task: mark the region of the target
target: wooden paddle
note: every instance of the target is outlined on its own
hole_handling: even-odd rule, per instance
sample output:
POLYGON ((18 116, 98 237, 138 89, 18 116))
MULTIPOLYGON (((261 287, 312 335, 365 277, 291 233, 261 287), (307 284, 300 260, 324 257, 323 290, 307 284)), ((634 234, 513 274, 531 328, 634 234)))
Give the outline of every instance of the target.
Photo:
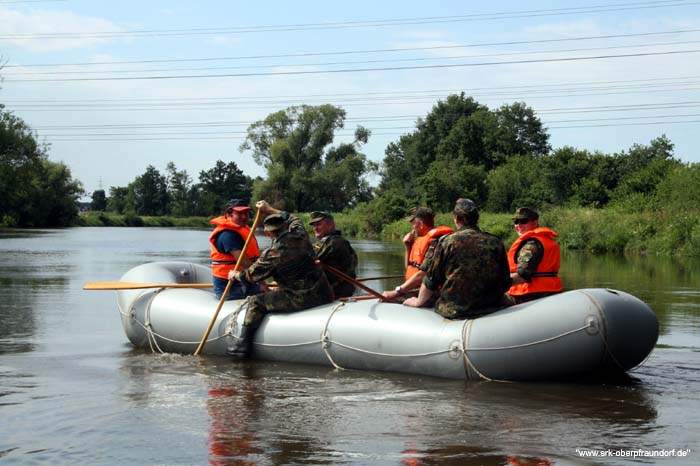
POLYGON ((368 287, 355 279, 354 279, 336 268, 322 262, 320 262, 321 266, 326 270, 332 273, 342 279, 347 281, 360 288, 366 291, 381 301, 385 301, 386 298, 380 293, 368 287))
MULTIPOLYGON (((213 316, 194 354, 198 356, 201 352, 212 329, 214 324, 223 305, 234 281, 234 280, 230 278, 223 293, 213 316)), ((259 223, 261 216, 260 217, 261 209, 258 209, 249 234, 239 255, 239 259, 237 260, 234 269, 234 273, 239 270, 245 256, 248 248, 254 236, 255 231, 259 223)))
POLYGON ((83 290, 121 290, 136 289, 159 288, 213 288, 213 283, 152 283, 130 282, 113 281, 111 282, 88 282, 83 286, 83 290))
POLYGON ((386 280, 391 279, 404 278, 404 275, 390 275, 386 276, 370 277, 357 278, 356 280, 359 282, 378 280, 386 280))

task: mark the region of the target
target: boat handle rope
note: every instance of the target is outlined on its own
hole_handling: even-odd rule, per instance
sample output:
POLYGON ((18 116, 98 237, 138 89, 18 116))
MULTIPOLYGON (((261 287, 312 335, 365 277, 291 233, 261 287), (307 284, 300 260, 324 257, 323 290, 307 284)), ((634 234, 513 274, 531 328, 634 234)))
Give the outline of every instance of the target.
MULTIPOLYGON (((132 318, 138 325, 144 329, 147 334, 150 349, 154 353, 166 354, 158 345, 157 338, 173 343, 182 344, 191 344, 196 345, 200 343, 199 341, 194 341, 190 342, 175 340, 164 336, 154 331, 153 328, 151 318, 151 307, 156 295, 167 288, 160 288, 154 291, 146 291, 152 294, 147 303, 144 322, 139 321, 134 314, 127 314, 120 310, 120 314, 132 318)), ((221 336, 207 340, 207 342, 219 340, 227 336, 227 333, 221 336)), ((145 293, 141 293, 131 302, 133 303, 145 293)))
POLYGON ((321 346, 328 359, 333 366, 338 370, 344 370, 344 368, 338 365, 333 359, 330 353, 329 348, 332 342, 328 335, 328 331, 332 317, 338 310, 345 306, 345 302, 341 302, 334 307, 326 321, 324 328, 321 335, 321 346))
POLYGON ((583 290, 580 291, 588 297, 595 306, 604 325, 606 332, 599 332, 601 338, 605 349, 606 353, 611 359, 622 371, 627 372, 633 372, 637 370, 643 366, 647 361, 650 357, 652 353, 652 350, 647 355, 644 360, 634 367, 628 370, 620 363, 609 348, 607 338, 607 331, 608 325, 607 320, 598 302, 590 294, 583 290), (602 333, 606 333, 605 337, 602 333))
POLYGON ((485 380, 490 381, 499 381, 486 376, 482 372, 478 370, 469 357, 467 350, 469 339, 471 332, 472 326, 474 319, 466 319, 462 327, 462 338, 460 342, 461 346, 460 350, 461 350, 464 357, 464 363, 465 375, 468 380, 469 378, 469 367, 480 377, 485 380))

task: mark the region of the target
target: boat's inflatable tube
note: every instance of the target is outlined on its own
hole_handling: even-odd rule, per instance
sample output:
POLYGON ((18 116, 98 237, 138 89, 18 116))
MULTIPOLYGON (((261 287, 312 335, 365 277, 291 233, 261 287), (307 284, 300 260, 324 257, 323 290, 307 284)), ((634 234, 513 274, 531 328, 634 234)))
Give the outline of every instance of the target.
MULTIPOLYGON (((419 309, 371 300, 336 302, 299 312, 267 315, 255 336, 254 357, 260 359, 330 365, 345 368, 402 372, 457 379, 481 379, 519 381, 550 380, 624 372, 640 364, 651 352, 658 337, 658 322, 654 313, 644 302, 627 293, 606 289, 581 289, 566 292, 521 305, 511 307, 474 320, 457 321, 444 319, 429 309, 419 309)), ((218 301, 209 289, 179 289, 118 290, 118 302, 126 335, 135 346, 164 352, 193 353, 213 316, 218 301)), ((133 268, 122 277, 122 281, 162 283, 210 283, 210 268, 186 262, 154 262, 133 268)), ((224 355, 239 333, 245 310, 245 301, 226 301, 203 350, 204 354, 224 355)))

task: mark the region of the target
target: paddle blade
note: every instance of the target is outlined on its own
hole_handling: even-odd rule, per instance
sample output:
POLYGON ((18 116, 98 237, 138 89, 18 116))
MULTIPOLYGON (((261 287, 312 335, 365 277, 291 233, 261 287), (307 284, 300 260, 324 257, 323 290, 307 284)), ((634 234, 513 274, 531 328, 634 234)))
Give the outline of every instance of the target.
POLYGON ((211 288, 214 286, 210 283, 151 283, 129 282, 114 281, 112 282, 87 282, 83 287, 84 290, 118 290, 137 289, 160 288, 211 288))

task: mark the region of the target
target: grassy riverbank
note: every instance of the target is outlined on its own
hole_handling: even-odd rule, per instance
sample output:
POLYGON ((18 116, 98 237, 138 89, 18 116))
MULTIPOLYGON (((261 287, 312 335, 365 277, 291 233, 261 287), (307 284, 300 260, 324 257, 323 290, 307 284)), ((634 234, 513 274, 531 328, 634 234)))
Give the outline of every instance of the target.
MULTIPOLYGON (((673 257, 700 257, 700 212, 696 211, 670 213, 665 211, 653 212, 626 212, 616 209, 590 209, 578 208, 574 209, 556 208, 541 213, 540 224, 551 228, 559 233, 559 243, 563 249, 577 250, 598 254, 606 253, 636 255, 651 255, 673 257)), ((502 238, 508 246, 517 238, 512 223, 512 214, 482 213, 479 224, 481 228, 502 238)), ((385 225, 380 236, 382 239, 399 241, 408 230, 408 224, 404 219, 385 225)), ((436 224, 453 226, 453 219, 450 213, 436 215, 436 224)), ((350 222, 348 232, 354 231, 355 226, 354 222, 350 222)), ((344 229, 343 219, 337 221, 339 228, 344 229)))
POLYGON ((184 217, 162 216, 157 217, 145 216, 116 214, 103 212, 88 212, 80 215, 77 226, 96 227, 112 226, 115 227, 171 227, 194 228, 210 228, 209 219, 204 217, 184 217))
MULTIPOLYGON (((672 257, 700 257, 700 211, 682 212, 628 212, 616 209, 575 209, 555 208, 541 213, 540 224, 559 232, 559 241, 563 249, 578 250, 598 254, 607 253, 637 255, 654 255, 672 257)), ((210 228, 209 219, 202 217, 150 217, 92 212, 81 215, 80 226, 116 226, 210 228)), ((341 213, 334 214, 337 227, 349 238, 372 238, 398 242, 409 229, 409 223, 403 220, 387 223, 380 232, 370 232, 364 217, 354 214, 341 213)), ((512 214, 481 213, 480 227, 502 238, 508 246, 516 237, 512 224, 512 214)), ((436 215, 436 224, 454 226, 450 212, 436 215)), ((300 217, 308 227, 309 214, 301 213, 300 217)))

